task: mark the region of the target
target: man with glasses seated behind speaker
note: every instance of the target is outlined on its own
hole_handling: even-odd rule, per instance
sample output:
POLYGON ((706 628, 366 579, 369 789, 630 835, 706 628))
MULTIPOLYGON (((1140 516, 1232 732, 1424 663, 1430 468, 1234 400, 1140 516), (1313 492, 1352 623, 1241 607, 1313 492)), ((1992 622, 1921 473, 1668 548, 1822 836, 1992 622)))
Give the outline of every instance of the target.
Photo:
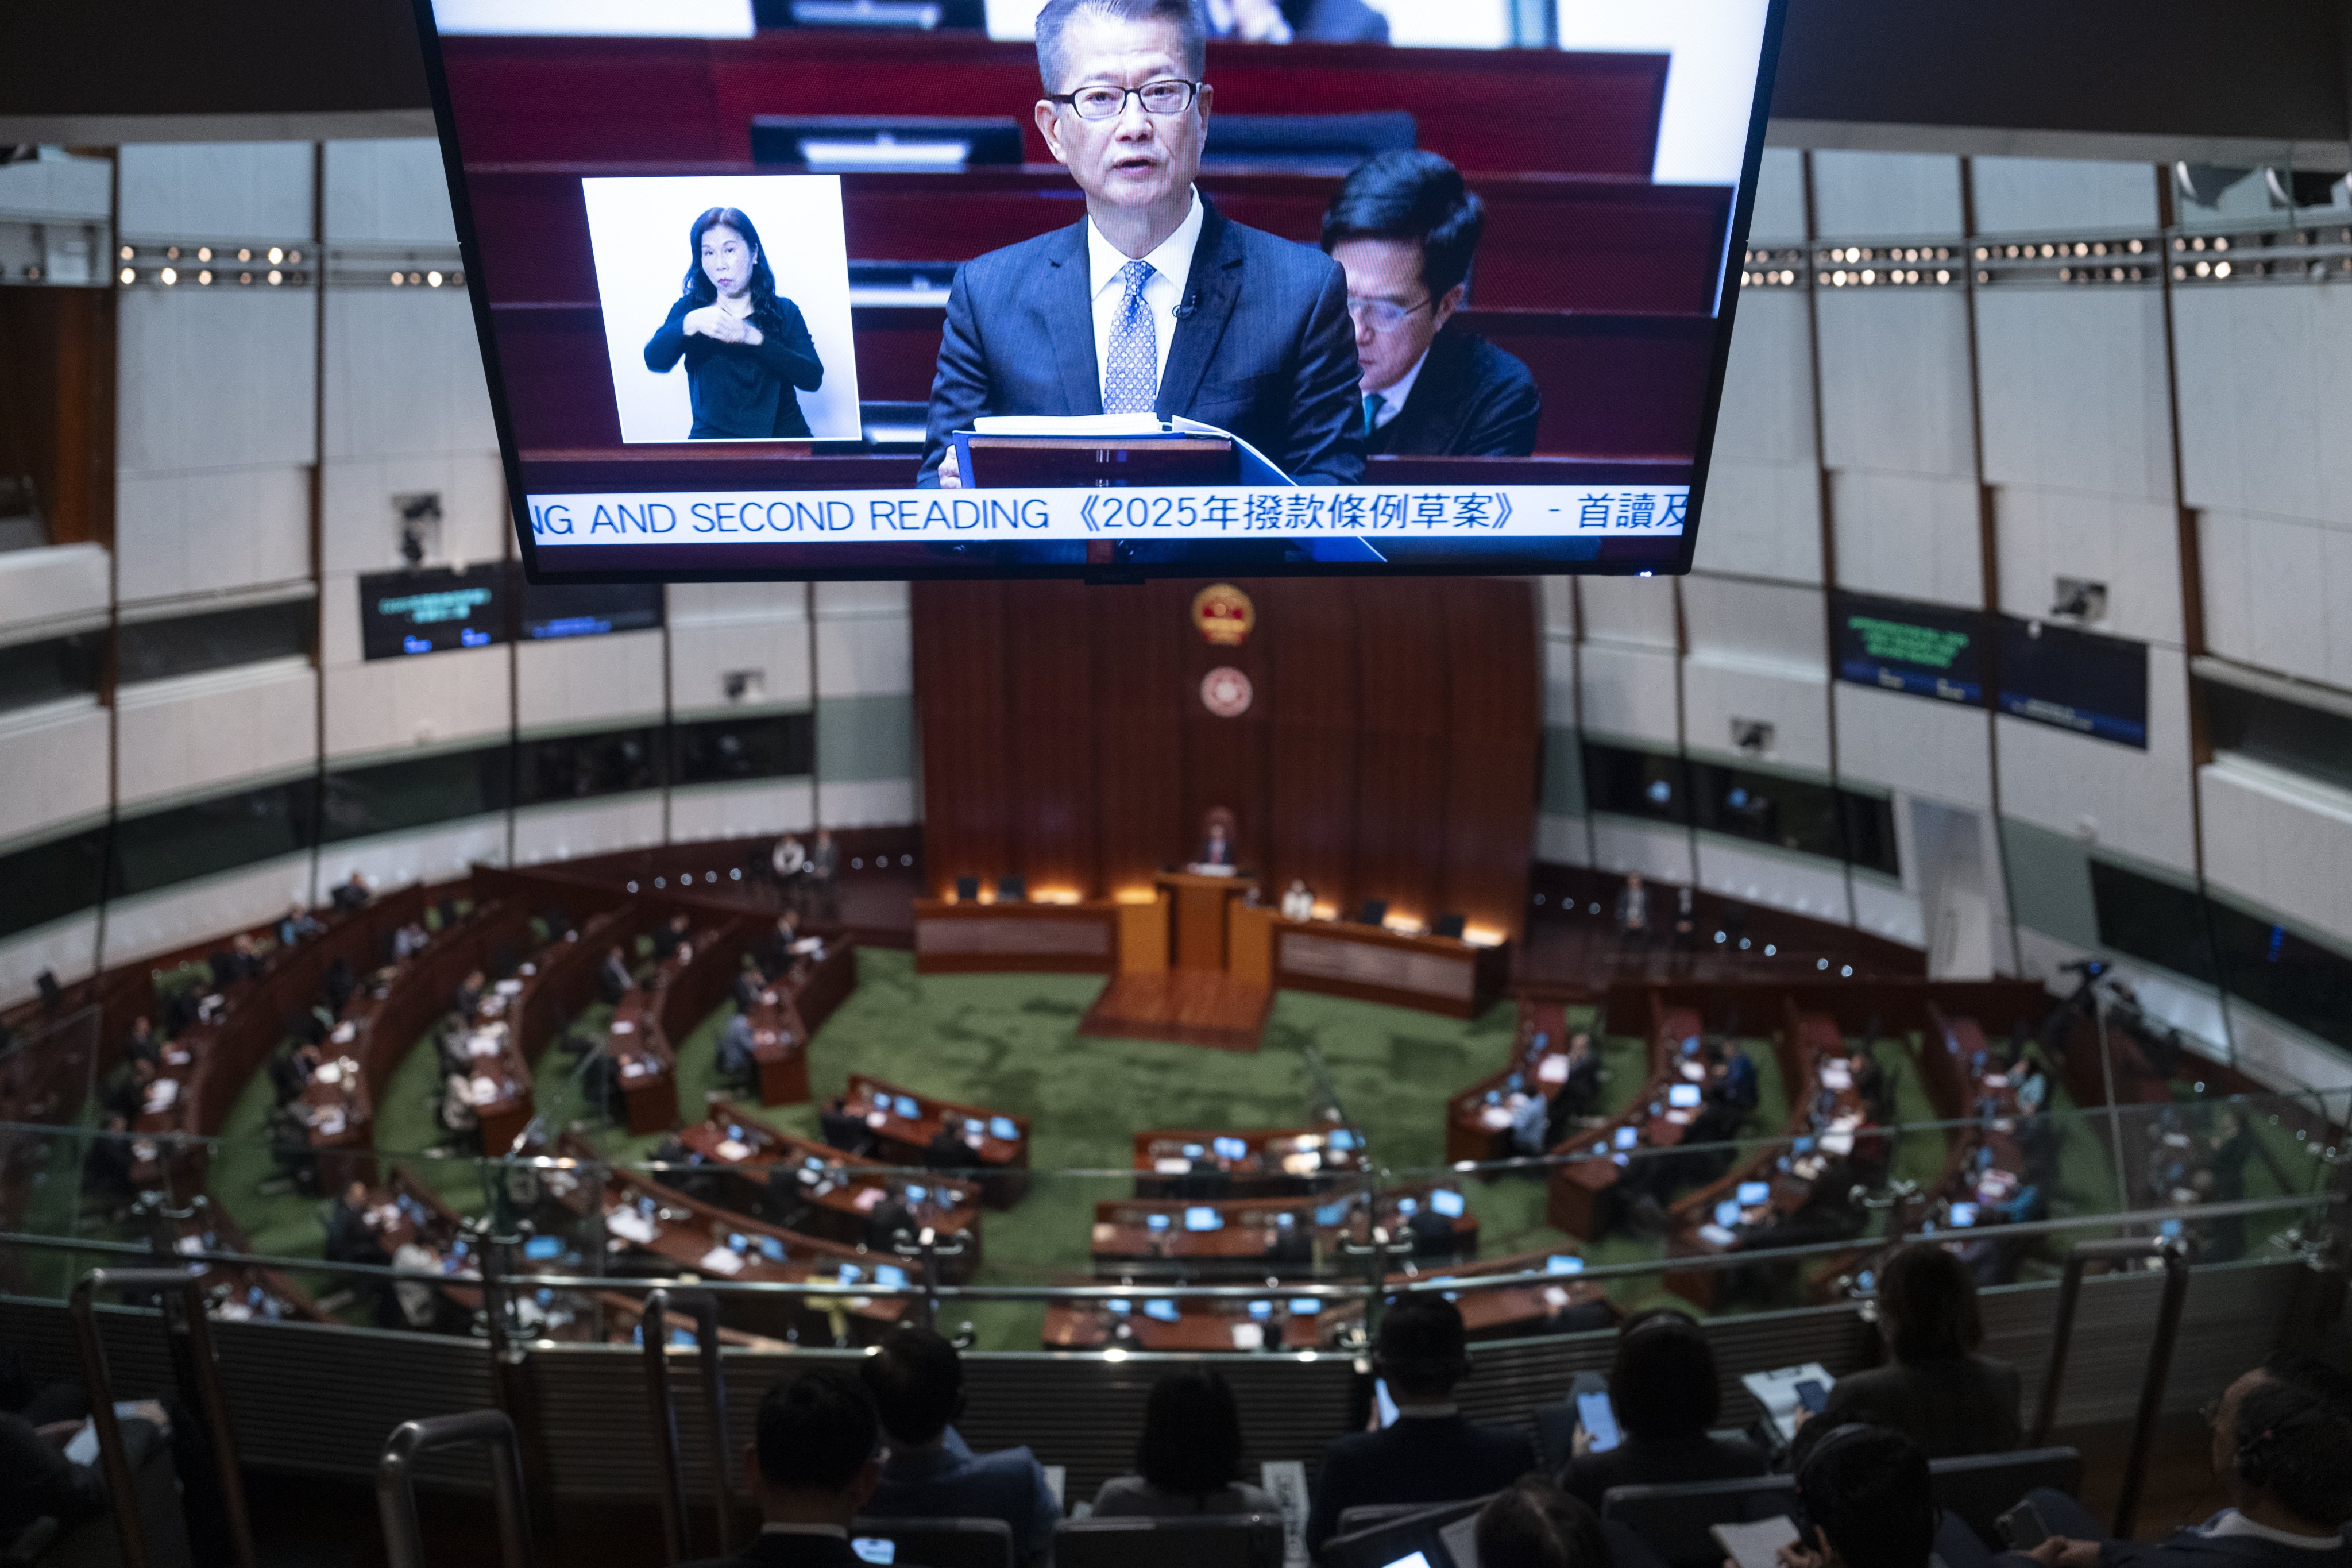
POLYGON ((1465 300, 1484 223, 1484 207, 1452 163, 1432 151, 1397 151, 1377 153, 1347 176, 1324 216, 1321 244, 1346 273, 1358 356, 1361 365, 1360 432, 1369 454, 1528 457, 1535 448, 1542 397, 1525 363, 1479 336, 1447 325, 1465 300))
POLYGON ((1192 0, 1048 0, 1034 25, 1044 92, 1033 111, 1053 157, 1068 167, 1086 197, 1081 222, 982 256, 960 268, 950 293, 919 484, 954 487, 963 482, 948 437, 980 416, 1184 415, 1233 432, 1300 484, 1352 484, 1361 477, 1356 364, 1341 269, 1313 248, 1230 221, 1194 190, 1212 100, 1201 13, 1192 0))

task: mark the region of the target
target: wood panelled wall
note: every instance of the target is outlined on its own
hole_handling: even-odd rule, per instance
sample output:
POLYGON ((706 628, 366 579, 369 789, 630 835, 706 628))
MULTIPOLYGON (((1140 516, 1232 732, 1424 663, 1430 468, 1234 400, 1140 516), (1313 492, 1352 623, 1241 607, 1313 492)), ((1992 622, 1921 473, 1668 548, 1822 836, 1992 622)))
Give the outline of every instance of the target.
POLYGON ((1458 911, 1475 924, 1518 935, 1532 849, 1540 738, 1540 654, 1535 587, 1525 580, 1234 579, 1256 606, 1256 626, 1240 647, 1211 646, 1192 626, 1189 606, 1206 579, 1108 587, 1055 582, 919 583, 913 587, 913 653, 922 746, 927 872, 940 892, 962 876, 1024 875, 1033 889, 1073 889, 1092 897, 1147 884, 1153 871, 1190 858, 1211 807, 1235 812, 1239 862, 1273 884, 1304 877, 1319 897, 1349 910, 1368 896, 1423 921, 1458 911), (1223 664, 1240 668, 1255 688, 1250 709, 1232 720, 1213 715, 1201 700, 1202 678, 1223 664))

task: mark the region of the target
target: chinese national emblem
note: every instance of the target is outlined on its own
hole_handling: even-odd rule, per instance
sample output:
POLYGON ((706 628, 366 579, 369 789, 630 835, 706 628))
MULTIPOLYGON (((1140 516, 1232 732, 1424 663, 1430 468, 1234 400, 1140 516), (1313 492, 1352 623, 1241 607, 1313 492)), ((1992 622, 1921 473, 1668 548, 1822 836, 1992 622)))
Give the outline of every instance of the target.
POLYGON ((1219 583, 1202 589, 1192 601, 1191 613, 1192 622, 1207 642, 1213 646, 1236 647, 1244 642, 1255 626, 1255 608, 1249 597, 1235 586, 1219 583))
POLYGON ((1201 696, 1203 704, 1213 715, 1228 719, 1238 717, 1249 709, 1254 696, 1252 684, 1244 672, 1229 666, 1221 666, 1208 672, 1201 684, 1201 696))

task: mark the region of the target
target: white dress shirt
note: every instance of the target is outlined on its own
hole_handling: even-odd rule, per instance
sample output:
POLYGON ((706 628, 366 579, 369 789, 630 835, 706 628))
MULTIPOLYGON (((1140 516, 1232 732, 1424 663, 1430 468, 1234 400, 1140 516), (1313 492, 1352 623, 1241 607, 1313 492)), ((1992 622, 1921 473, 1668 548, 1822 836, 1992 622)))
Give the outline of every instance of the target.
MULTIPOLYGON (((1204 216, 1204 207, 1195 188, 1186 217, 1171 236, 1142 259, 1155 270, 1142 290, 1153 323, 1157 358, 1154 387, 1163 378, 1177 320, 1174 312, 1183 299, 1204 216)), ((1111 334, 1125 296, 1118 274, 1132 259, 1109 243, 1089 219, 1087 231, 1094 340, 1099 391, 1106 376, 1111 334)))
POLYGON ((1379 428, 1392 421, 1402 411, 1409 398, 1412 387, 1425 362, 1429 351, 1425 349, 1408 370, 1391 386, 1373 392, 1366 392, 1364 395, 1380 397, 1382 401, 1373 416, 1373 428, 1379 428))

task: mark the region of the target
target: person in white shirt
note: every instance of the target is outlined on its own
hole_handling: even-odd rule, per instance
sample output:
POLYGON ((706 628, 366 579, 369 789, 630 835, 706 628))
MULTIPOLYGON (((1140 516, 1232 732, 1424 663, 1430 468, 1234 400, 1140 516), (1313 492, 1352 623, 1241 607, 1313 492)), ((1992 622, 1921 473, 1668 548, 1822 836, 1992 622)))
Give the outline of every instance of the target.
POLYGON ((1280 904, 1280 911, 1284 919, 1296 921, 1305 921, 1313 917, 1314 896, 1303 879, 1294 879, 1283 896, 1280 904))

